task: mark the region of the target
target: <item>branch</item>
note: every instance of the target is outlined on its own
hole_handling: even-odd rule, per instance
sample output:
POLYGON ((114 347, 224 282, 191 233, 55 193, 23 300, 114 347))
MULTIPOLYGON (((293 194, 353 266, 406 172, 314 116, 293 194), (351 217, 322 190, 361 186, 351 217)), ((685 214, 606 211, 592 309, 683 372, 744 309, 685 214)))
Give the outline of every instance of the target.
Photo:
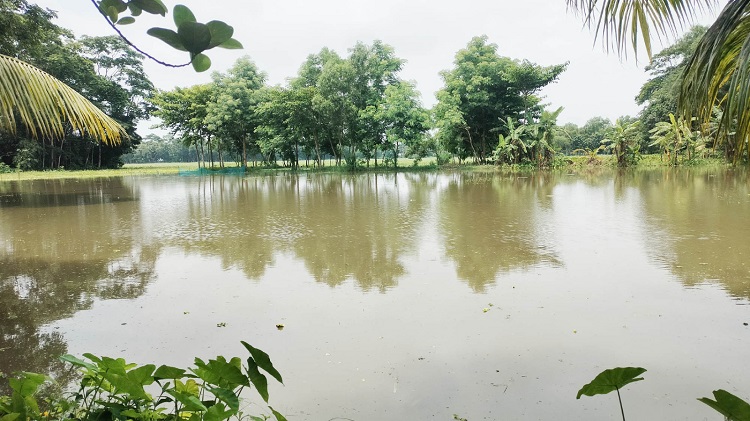
POLYGON ((101 9, 95 0, 91 0, 92 3, 107 22, 111 27, 119 36, 122 39, 129 45, 141 54, 161 65, 168 67, 174 68, 178 68, 185 67, 191 64, 192 60, 190 62, 178 65, 167 63, 156 58, 145 52, 139 48, 124 35, 109 18, 101 9))

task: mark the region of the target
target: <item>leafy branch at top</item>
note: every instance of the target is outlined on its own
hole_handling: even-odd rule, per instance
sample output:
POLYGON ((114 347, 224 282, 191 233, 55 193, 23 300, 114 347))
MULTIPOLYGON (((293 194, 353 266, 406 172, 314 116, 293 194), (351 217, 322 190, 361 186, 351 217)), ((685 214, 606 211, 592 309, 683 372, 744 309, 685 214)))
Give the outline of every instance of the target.
POLYGON ((161 0, 91 0, 110 25, 124 41, 140 53, 162 65, 169 67, 183 67, 191 64, 197 73, 208 70, 211 65, 211 59, 203 52, 216 47, 231 49, 243 49, 242 44, 232 37, 234 32, 233 27, 221 21, 215 20, 204 23, 198 22, 194 14, 187 6, 179 4, 173 8, 173 19, 176 30, 158 27, 151 28, 146 32, 152 36, 159 39, 175 49, 189 53, 190 61, 182 64, 173 64, 162 61, 143 51, 132 42, 119 30, 118 26, 131 24, 144 12, 155 15, 167 16, 168 10, 161 0), (120 16, 128 12, 130 16, 120 16))

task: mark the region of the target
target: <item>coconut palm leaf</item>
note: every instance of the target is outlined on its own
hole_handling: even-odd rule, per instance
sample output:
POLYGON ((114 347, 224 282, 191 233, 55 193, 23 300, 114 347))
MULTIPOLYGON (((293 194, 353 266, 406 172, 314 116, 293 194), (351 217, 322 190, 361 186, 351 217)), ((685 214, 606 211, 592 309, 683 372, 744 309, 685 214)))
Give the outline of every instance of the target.
POLYGON ((123 128, 115 121, 78 93, 57 79, 35 67, 12 57, 0 55, 0 130, 15 133, 17 125, 16 116, 20 117, 20 121, 27 127, 31 136, 35 138, 58 138, 64 136, 64 123, 69 123, 73 130, 83 132, 108 144, 118 144, 123 136, 127 136, 123 128))
POLYGON ((666 35, 675 35, 679 29, 692 20, 697 13, 716 4, 715 0, 566 0, 568 7, 583 16, 586 25, 595 27, 596 38, 602 37, 604 46, 607 51, 615 50, 620 56, 626 56, 629 43, 637 57, 638 46, 642 43, 650 60, 652 53, 652 32, 659 39, 666 35))
POLYGON ((717 19, 700 42, 695 53, 690 59, 684 73, 679 100, 680 113, 690 116, 695 116, 704 124, 709 122, 713 114, 715 105, 720 105, 723 111, 718 133, 720 137, 726 139, 731 132, 735 132, 736 145, 734 156, 735 160, 740 157, 744 148, 750 158, 750 151, 747 147, 746 140, 750 134, 750 0, 730 0, 717 19))

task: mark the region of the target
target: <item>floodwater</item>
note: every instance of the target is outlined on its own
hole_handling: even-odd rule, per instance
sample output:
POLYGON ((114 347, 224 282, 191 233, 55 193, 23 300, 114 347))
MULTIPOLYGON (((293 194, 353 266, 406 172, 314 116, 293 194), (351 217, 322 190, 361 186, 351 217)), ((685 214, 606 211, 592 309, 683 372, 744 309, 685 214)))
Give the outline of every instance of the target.
MULTIPOLYGON (((646 367, 645 380, 625 387, 622 394, 627 419, 719 420, 723 417, 695 399, 721 388, 750 399, 750 176, 743 170, 695 170, 685 169, 619 173, 569 174, 432 173, 239 177, 147 177, 0 183, 0 371, 48 371, 64 377, 66 370, 55 358, 62 353, 120 356, 137 363, 189 365, 194 357, 247 356, 240 339, 268 352, 286 382, 272 386, 270 403, 290 420, 452 420, 455 414, 469 420, 615 420, 620 418, 616 395, 576 398, 577 390, 604 369, 619 366, 646 367)), ((249 411, 260 411, 258 395, 251 395, 249 411)))

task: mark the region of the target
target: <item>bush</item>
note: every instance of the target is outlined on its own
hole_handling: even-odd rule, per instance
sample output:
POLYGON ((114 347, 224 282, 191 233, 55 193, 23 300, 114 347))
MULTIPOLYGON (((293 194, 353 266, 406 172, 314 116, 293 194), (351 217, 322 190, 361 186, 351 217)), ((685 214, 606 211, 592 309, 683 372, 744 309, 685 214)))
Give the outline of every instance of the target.
MULTIPOLYGON (((70 363, 80 371, 82 378, 78 391, 74 394, 48 400, 40 405, 36 396, 41 387, 52 380, 43 374, 22 372, 9 379, 12 395, 0 397, 0 420, 16 421, 67 420, 93 421, 97 420, 190 421, 223 421, 233 417, 241 419, 247 416, 240 411, 240 394, 244 388, 254 387, 266 403, 268 403, 268 388, 266 376, 259 371, 260 368, 280 382, 282 378, 271 362, 267 354, 243 341, 242 343, 250 354, 244 367, 240 358, 235 357, 228 360, 221 355, 207 362, 195 358, 195 366, 185 369, 163 365, 157 368, 154 364, 141 365, 128 364, 122 358, 98 357, 91 354, 84 354, 84 360, 68 355, 62 356, 61 360, 70 363), (147 389, 158 392, 155 398, 147 389)), ((286 421, 282 415, 269 406, 276 421, 286 421)), ((249 419, 256 421, 270 419, 269 415, 260 417, 249 415, 249 419)))

